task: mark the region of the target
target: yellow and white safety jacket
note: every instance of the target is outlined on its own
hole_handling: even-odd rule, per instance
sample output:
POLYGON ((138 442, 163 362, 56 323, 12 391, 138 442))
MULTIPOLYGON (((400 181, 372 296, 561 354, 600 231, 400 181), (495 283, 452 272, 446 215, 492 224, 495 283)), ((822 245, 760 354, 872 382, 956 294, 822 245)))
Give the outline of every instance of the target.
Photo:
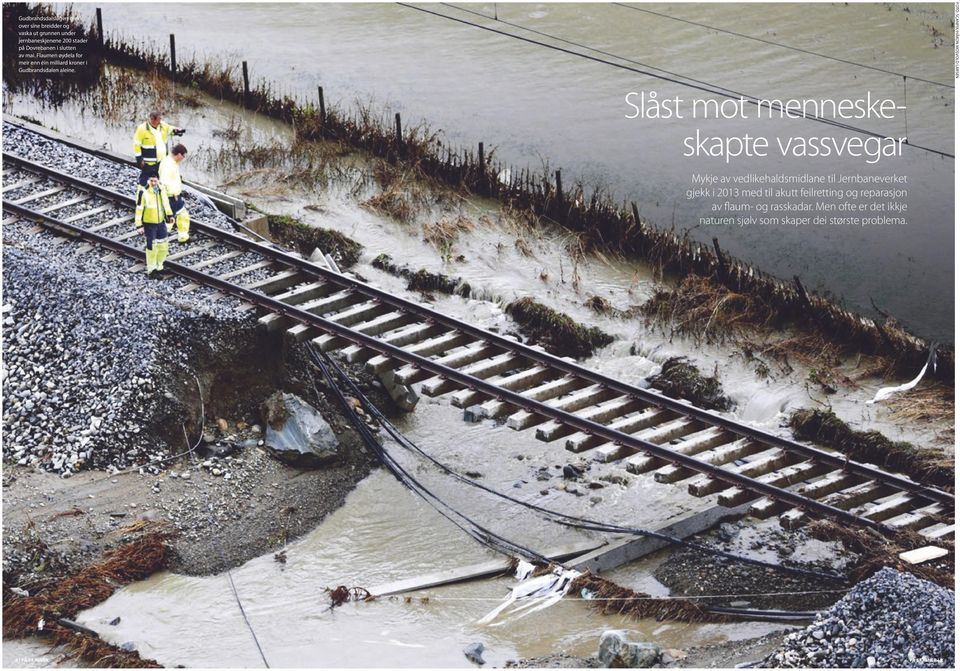
POLYGON ((173 129, 171 125, 161 121, 156 128, 152 127, 148 121, 138 126, 133 137, 133 148, 135 160, 139 165, 141 158, 146 165, 155 165, 166 156, 167 150, 166 146, 168 137, 173 129))
POLYGON ((139 187, 137 192, 136 201, 135 227, 139 228, 146 224, 156 224, 165 222, 167 218, 172 217, 173 215, 166 190, 161 183, 156 187, 139 187))
POLYGON ((171 154, 160 160, 159 171, 159 179, 161 183, 165 188, 169 197, 173 198, 178 196, 182 193, 183 186, 178 163, 171 154))

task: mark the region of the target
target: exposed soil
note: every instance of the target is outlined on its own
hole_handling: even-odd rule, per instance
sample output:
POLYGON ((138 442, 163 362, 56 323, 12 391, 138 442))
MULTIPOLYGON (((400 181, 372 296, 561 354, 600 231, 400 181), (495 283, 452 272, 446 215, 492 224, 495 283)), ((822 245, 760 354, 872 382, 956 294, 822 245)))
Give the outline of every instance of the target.
MULTIPOLYGON (((721 556, 689 548, 679 548, 657 567, 653 575, 674 594, 697 597, 697 604, 758 609, 807 611, 829 606, 843 596, 850 582, 806 575, 734 561, 721 556), (703 598, 715 594, 717 598, 703 598)), ((853 558, 838 544, 818 540, 801 531, 792 532, 780 528, 775 522, 751 524, 742 522, 726 523, 694 540, 703 545, 741 556, 752 556, 786 566, 828 574, 845 575, 853 558)))
POLYGON ((599 659, 595 657, 580 657, 569 655, 565 653, 556 653, 552 654, 531 658, 525 658, 517 660, 508 660, 504 668, 602 668, 599 659))
MULTIPOLYGON (((784 636, 792 629, 784 629, 760 637, 709 645, 693 647, 683 650, 667 649, 662 652, 661 662, 652 668, 733 668, 740 664, 759 661, 782 645, 784 636)), ((597 656, 581 657, 573 656, 562 652, 531 658, 510 660, 505 664, 506 668, 603 668, 597 656)))
POLYGON ((674 664, 668 665, 684 668, 732 668, 738 665, 759 661, 782 645, 784 637, 791 629, 783 629, 760 637, 711 645, 694 647, 685 650, 683 656, 678 656, 674 664))

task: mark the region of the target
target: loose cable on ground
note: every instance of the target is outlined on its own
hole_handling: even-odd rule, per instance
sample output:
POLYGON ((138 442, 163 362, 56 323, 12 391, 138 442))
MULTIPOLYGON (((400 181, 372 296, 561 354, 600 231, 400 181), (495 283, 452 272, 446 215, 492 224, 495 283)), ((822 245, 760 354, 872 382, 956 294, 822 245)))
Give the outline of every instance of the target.
MULTIPOLYGON (((238 591, 229 568, 227 568, 226 573, 234 598, 245 623, 253 639, 265 667, 270 668, 269 664, 255 631, 245 611, 238 591)), ((207 488, 196 482, 196 487, 202 491, 207 501, 208 518, 210 523, 211 531, 216 524, 213 514, 213 504, 207 488)), ((228 563, 219 534, 213 533, 222 563, 227 567, 228 563)), ((202 389, 198 378, 194 375, 200 399, 201 415, 201 421, 205 416, 205 410, 202 389)), ((198 462, 193 448, 188 451, 195 466, 198 462)), ((186 442, 190 444, 185 425, 181 424, 186 442)))
MULTIPOLYGON (((549 564, 550 559, 531 549, 509 540, 486 528, 453 508, 424 486, 396 461, 382 445, 363 420, 356 413, 333 378, 323 360, 317 356, 311 345, 309 350, 316 366, 323 375, 328 387, 334 392, 341 407, 363 439, 365 443, 400 482, 423 499, 440 514, 466 533, 483 544, 505 554, 517 554, 531 560, 549 564)), ((343 371, 324 353, 325 360, 335 368, 340 376, 344 376, 343 371)), ((314 383, 314 391, 319 401, 321 397, 319 391, 314 383)))
MULTIPOLYGON (((394 440, 406 449, 424 457, 445 473, 464 483, 510 502, 540 513, 558 523, 575 528, 603 532, 628 534, 654 538, 739 562, 805 576, 842 582, 847 579, 842 575, 787 566, 742 556, 652 530, 616 525, 567 514, 540 506, 505 494, 467 477, 455 471, 424 451, 402 434, 366 397, 338 364, 325 353, 318 354, 311 345, 310 350, 312 359, 321 371, 325 371, 328 365, 336 371, 339 377, 368 413, 372 415, 394 440)), ((338 395, 343 396, 338 386, 329 379, 329 383, 338 395)), ((353 408, 347 404, 348 409, 353 417, 353 408)), ((380 452, 386 453, 381 446, 380 452)))

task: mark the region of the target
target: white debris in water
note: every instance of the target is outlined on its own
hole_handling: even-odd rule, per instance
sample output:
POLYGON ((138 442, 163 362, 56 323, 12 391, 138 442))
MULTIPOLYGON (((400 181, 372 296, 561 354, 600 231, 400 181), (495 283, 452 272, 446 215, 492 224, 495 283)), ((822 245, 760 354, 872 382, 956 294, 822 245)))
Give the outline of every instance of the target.
MULTIPOLYGON (((513 588, 503 603, 479 620, 478 624, 490 624, 503 613, 505 617, 499 622, 490 626, 500 626, 522 618, 534 612, 548 608, 561 600, 568 591, 573 581, 582 574, 577 571, 564 569, 557 567, 551 573, 523 580, 513 588), (524 602, 508 611, 506 610, 519 601, 524 602)), ((518 567, 517 575, 530 576, 533 566, 522 560, 518 567)))

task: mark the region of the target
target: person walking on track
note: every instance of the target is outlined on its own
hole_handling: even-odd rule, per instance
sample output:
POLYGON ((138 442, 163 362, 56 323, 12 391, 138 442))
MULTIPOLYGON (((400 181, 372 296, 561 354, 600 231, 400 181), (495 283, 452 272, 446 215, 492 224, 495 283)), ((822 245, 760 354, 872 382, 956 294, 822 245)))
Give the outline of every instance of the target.
POLYGON ((159 179, 166 191, 175 217, 176 227, 178 235, 177 243, 185 243, 189 240, 190 218, 182 195, 183 187, 179 165, 186 157, 187 150, 183 144, 177 144, 172 149, 170 153, 159 162, 159 179))
POLYGON ((167 142, 170 134, 179 136, 185 134, 185 129, 174 127, 164 122, 160 111, 154 111, 150 113, 148 121, 137 126, 133 139, 133 149, 136 163, 141 171, 139 178, 139 187, 146 187, 150 176, 158 176, 158 167, 160 162, 167 154, 167 142))

